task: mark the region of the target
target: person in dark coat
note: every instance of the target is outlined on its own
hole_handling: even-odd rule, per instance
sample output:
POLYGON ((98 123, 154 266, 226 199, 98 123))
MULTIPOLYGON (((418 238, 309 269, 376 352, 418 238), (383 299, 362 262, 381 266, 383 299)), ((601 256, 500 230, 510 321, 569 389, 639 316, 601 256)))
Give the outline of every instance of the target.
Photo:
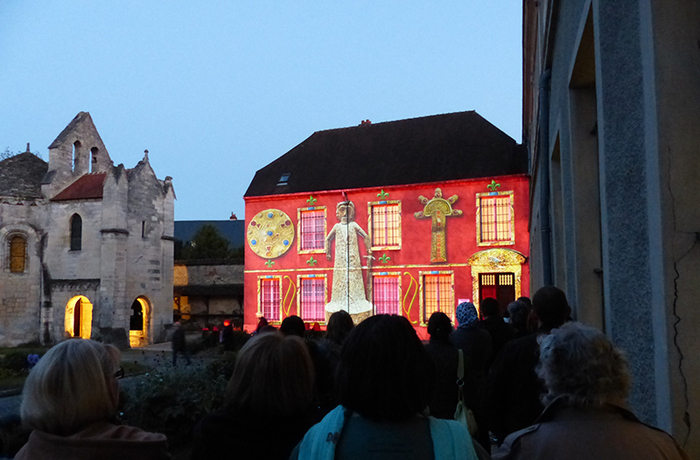
POLYGON ((510 324, 516 331, 514 338, 520 338, 530 334, 530 330, 528 326, 528 319, 531 311, 531 307, 525 301, 517 300, 510 303, 507 308, 510 316, 510 324))
POLYGON ((458 327, 450 336, 450 340, 455 347, 462 349, 465 357, 471 365, 476 383, 474 407, 471 407, 479 428, 477 439, 484 449, 490 451, 490 444, 488 423, 484 407, 486 387, 486 364, 491 356, 492 346, 492 340, 490 334, 479 325, 478 313, 473 303, 469 302, 462 302, 457 308, 458 327))
POLYGON ((489 426, 500 445, 508 434, 532 425, 544 408, 540 398, 545 390, 536 373, 536 367, 539 361, 539 351, 538 338, 565 323, 571 311, 565 293, 554 286, 547 286, 538 290, 533 297, 533 313, 538 325, 537 333, 508 342, 503 348, 491 367, 488 379, 488 390, 486 398, 486 409, 489 416, 489 426))
POLYGON ((514 328, 509 324, 503 321, 498 300, 489 297, 482 300, 480 308, 481 314, 483 318, 480 323, 481 327, 487 331, 491 335, 492 341, 492 349, 490 358, 486 361, 486 373, 498 354, 505 344, 514 338, 515 334, 514 328))
POLYGON ((186 338, 185 333, 178 321, 173 324, 174 330, 171 340, 172 348, 173 355, 172 360, 173 367, 177 365, 177 357, 178 353, 182 354, 186 361, 189 366, 191 362, 187 349, 186 338))
POLYGON ((320 411, 324 415, 337 406, 340 402, 335 388, 335 375, 339 366, 342 349, 344 343, 354 326, 352 318, 348 312, 342 310, 332 313, 329 319, 326 334, 318 343, 316 371, 317 383, 320 411))
MULTIPOLYGON (((457 380, 458 359, 459 355, 458 350, 449 340, 453 328, 450 318, 442 312, 435 312, 430 317, 427 330, 430 337, 429 343, 424 346, 436 367, 436 382, 428 406, 431 415, 437 418, 453 419, 458 399, 457 380)), ((464 396, 467 407, 472 408, 478 404, 477 397, 477 385, 471 363, 465 357, 464 374, 464 396)))
POLYGON ((312 361, 315 374, 315 393, 317 405, 319 406, 321 417, 333 408, 338 403, 330 407, 336 399, 329 398, 329 393, 333 393, 333 371, 325 349, 316 342, 306 337, 306 327, 304 321, 298 316, 292 315, 287 317, 282 321, 279 331, 286 336, 296 336, 303 339, 312 361))
POLYGON ((229 351, 233 350, 234 346, 234 341, 233 326, 230 320, 224 320, 224 327, 221 334, 221 341, 223 345, 225 351, 229 351))
POLYGON ((435 312, 430 317, 427 330, 430 337, 429 343, 424 346, 435 365, 435 387, 432 393, 428 405, 430 414, 436 418, 453 419, 458 398, 457 386, 458 350, 448 339, 452 331, 451 321, 447 315, 441 312, 435 312))
POLYGON ((234 458, 243 460, 250 459, 286 460, 294 447, 317 420, 313 400, 314 369, 304 341, 295 335, 285 336, 277 332, 259 334, 249 340, 239 353, 238 360, 227 388, 224 408, 208 415, 195 427, 192 460, 204 460, 234 458))

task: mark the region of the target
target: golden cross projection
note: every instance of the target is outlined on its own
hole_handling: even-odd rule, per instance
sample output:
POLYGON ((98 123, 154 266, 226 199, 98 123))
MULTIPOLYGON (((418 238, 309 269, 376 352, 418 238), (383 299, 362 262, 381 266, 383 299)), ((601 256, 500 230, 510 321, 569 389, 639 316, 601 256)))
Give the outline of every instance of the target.
POLYGON ((459 198, 456 194, 446 200, 442 196, 442 192, 440 188, 436 188, 435 193, 433 198, 429 200, 423 196, 419 196, 419 201, 424 205, 424 210, 413 214, 417 219, 432 217, 431 242, 431 263, 447 262, 446 249, 446 217, 462 216, 462 210, 453 209, 452 204, 459 198))

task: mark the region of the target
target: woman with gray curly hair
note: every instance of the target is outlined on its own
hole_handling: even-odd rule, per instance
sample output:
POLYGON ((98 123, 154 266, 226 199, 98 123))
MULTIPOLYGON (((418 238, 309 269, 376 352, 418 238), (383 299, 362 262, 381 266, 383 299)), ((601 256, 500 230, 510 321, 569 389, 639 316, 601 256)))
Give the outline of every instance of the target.
POLYGON ((614 346, 607 337, 597 330, 579 323, 567 323, 542 338, 540 344, 540 363, 537 373, 545 383, 547 391, 542 400, 547 406, 535 425, 509 435, 494 456, 493 460, 544 458, 551 460, 579 460, 595 458, 623 460, 691 459, 670 435, 658 429, 643 424, 628 410, 624 407, 630 384, 627 362, 622 352, 614 346))

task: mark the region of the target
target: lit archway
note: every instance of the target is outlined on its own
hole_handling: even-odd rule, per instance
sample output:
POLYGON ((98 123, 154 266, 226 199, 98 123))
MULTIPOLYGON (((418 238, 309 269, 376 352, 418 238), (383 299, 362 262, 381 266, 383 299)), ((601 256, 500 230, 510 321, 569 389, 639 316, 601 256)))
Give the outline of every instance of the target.
POLYGON ((140 347, 148 344, 148 334, 150 323, 150 314, 151 310, 150 303, 147 298, 143 296, 139 296, 131 305, 130 314, 130 329, 129 334, 131 347, 140 347))
POLYGON ((69 300, 66 306, 65 319, 65 331, 69 337, 79 337, 87 339, 91 338, 91 331, 93 311, 93 306, 87 297, 80 295, 74 297, 69 300))
MULTIPOLYGON (((512 286, 513 296, 513 300, 521 296, 521 291, 522 265, 528 260, 524 255, 517 251, 505 248, 492 248, 486 250, 480 251, 474 254, 469 258, 467 263, 471 266, 471 271, 473 283, 472 293, 474 305, 479 309, 483 285, 482 284, 487 277, 490 281, 493 277, 493 282, 483 283, 496 286, 498 283, 496 275, 504 275, 508 281, 512 286), (483 275, 494 275, 486 277, 483 275)), ((495 296, 490 294, 483 297, 495 296)))

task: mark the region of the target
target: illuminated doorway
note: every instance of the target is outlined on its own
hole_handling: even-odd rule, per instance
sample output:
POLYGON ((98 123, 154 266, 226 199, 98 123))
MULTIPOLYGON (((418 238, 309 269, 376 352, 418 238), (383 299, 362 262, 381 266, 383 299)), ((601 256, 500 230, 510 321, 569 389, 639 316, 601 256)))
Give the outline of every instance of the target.
POLYGON ((148 344, 148 334, 150 318, 150 303, 146 297, 140 296, 131 304, 130 326, 129 337, 130 339, 130 347, 140 347, 148 344))
POLYGON ((498 299, 500 308, 505 308, 509 302, 521 296, 521 290, 523 265, 527 259, 522 253, 506 248, 492 248, 475 253, 469 258, 467 263, 471 266, 473 285, 472 289, 474 302, 480 312, 480 303, 483 298, 492 297, 498 299))
POLYGON ((87 297, 80 295, 70 299, 66 305, 65 322, 65 328, 66 334, 70 337, 79 337, 89 339, 91 335, 92 320, 93 312, 93 306, 87 297))
POLYGON ((516 299, 515 294, 515 277, 514 273, 509 273, 479 273, 479 300, 480 304, 486 298, 494 298, 498 301, 500 310, 502 315, 506 312, 508 305, 516 299))

